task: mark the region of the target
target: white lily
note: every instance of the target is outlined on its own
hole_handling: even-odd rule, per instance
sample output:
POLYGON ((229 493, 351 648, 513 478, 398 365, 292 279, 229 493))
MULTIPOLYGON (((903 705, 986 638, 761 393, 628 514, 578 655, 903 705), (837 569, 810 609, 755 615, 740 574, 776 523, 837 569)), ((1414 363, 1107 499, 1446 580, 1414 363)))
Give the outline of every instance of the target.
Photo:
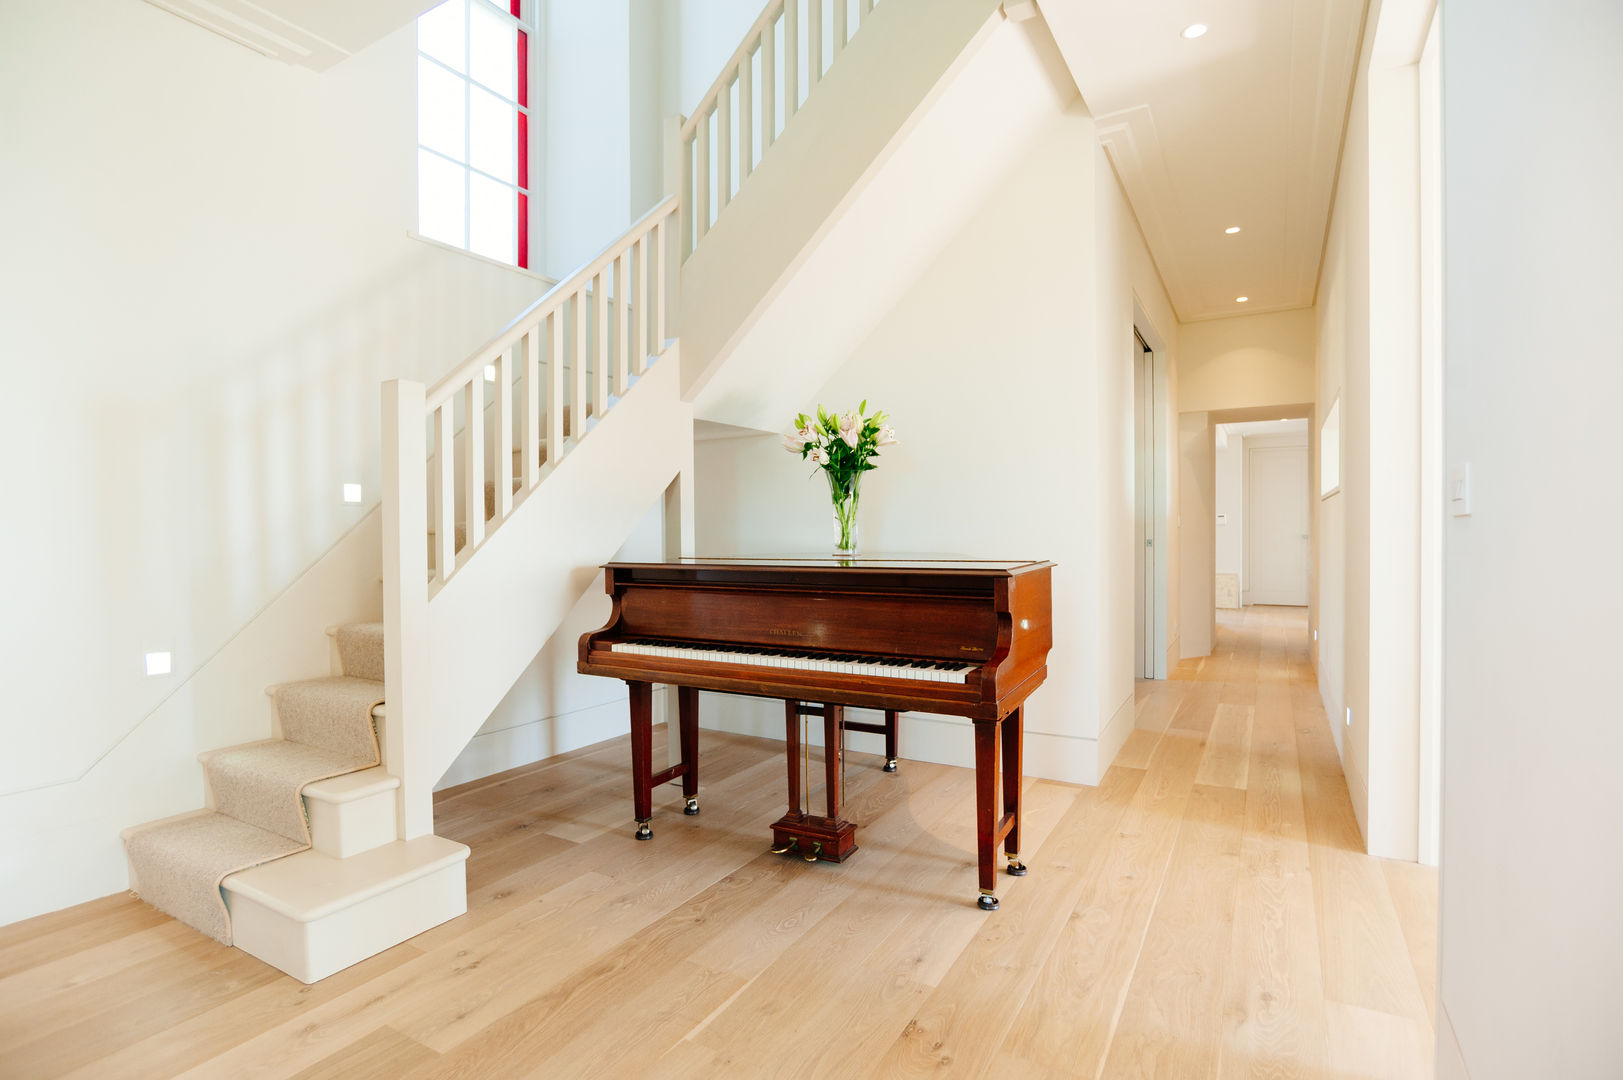
POLYGON ((805 449, 805 443, 810 440, 802 439, 799 433, 793 433, 783 436, 782 446, 785 450, 793 454, 801 454, 805 449))
POLYGON ((828 454, 820 447, 814 447, 807 456, 810 461, 819 466, 824 465, 828 462, 828 454))
POLYGON ((881 429, 877 442, 877 446, 883 447, 897 444, 899 441, 896 435, 895 429, 889 426, 886 426, 881 429))

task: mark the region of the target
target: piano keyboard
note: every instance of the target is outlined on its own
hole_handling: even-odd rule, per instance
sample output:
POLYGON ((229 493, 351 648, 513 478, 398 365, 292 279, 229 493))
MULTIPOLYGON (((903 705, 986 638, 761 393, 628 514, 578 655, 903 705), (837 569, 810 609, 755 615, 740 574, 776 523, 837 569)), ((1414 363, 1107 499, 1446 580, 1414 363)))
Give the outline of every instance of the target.
POLYGON ((875 657, 856 654, 823 654, 814 652, 780 651, 736 645, 699 644, 687 645, 655 640, 628 640, 610 645, 611 652, 703 662, 718 662, 770 668, 920 681, 963 684, 978 665, 966 665, 952 661, 906 660, 893 657, 875 657))

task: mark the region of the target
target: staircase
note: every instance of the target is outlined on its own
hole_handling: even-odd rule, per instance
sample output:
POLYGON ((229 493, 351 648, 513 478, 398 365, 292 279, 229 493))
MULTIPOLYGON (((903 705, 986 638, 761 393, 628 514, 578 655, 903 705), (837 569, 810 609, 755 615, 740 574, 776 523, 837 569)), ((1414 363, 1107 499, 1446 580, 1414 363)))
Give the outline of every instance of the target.
POLYGON ((278 720, 275 739, 201 755, 208 781, 206 809, 125 831, 133 889, 175 916, 310 983, 464 912, 466 847, 433 835, 433 787, 651 507, 664 500, 668 554, 692 554, 692 396, 717 373, 739 336, 845 198, 908 126, 910 119, 1001 8, 987 0, 771 0, 691 120, 673 119, 666 133, 666 199, 433 386, 397 379, 384 383, 382 397, 382 622, 337 627, 334 673, 271 688, 278 720), (685 373, 677 319, 693 323, 701 351, 685 373), (808 203, 789 183, 798 170, 813 181, 808 203), (841 118, 863 118, 836 149, 841 118), (768 257, 747 258, 752 242, 768 257))

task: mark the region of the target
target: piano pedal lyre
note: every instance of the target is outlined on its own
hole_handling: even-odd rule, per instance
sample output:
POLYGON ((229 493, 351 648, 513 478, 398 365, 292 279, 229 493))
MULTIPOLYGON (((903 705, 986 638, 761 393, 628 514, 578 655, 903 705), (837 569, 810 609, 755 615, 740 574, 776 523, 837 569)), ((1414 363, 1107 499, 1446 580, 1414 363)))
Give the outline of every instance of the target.
POLYGON ((651 840, 652 836, 652 832, 649 823, 649 819, 641 819, 636 822, 637 828, 635 835, 635 839, 639 841, 651 840))
POLYGON ((699 800, 695 797, 690 797, 685 800, 684 815, 693 816, 700 813, 699 800))

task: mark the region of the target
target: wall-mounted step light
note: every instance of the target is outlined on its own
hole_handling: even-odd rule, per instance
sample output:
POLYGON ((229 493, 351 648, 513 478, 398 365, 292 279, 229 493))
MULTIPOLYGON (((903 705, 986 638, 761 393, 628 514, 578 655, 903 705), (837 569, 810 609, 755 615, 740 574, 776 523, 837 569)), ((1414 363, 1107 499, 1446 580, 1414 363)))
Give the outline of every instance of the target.
POLYGON ((170 674, 172 669, 172 657, 170 651, 150 652, 144 655, 145 674, 149 676, 158 676, 170 674))
POLYGON ((362 485, 358 483, 344 483, 342 486, 342 501, 346 504, 360 504, 362 500, 362 485))

